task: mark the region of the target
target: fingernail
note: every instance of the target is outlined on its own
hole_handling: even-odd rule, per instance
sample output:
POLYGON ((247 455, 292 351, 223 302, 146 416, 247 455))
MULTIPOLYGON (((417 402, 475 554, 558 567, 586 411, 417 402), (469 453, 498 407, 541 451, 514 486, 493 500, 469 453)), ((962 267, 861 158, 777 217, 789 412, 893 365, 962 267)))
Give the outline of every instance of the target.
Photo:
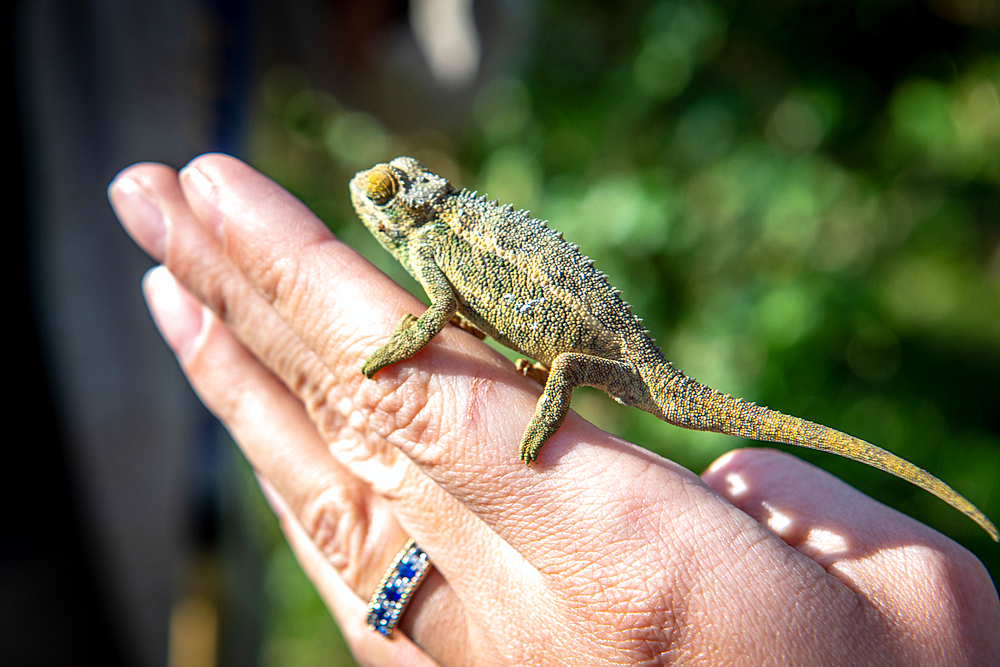
POLYGON ((181 363, 185 363, 200 343, 199 339, 208 320, 202 304, 182 288, 177 281, 165 267, 160 266, 148 271, 143 281, 144 295, 158 329, 181 363))
POLYGON ((215 182, 196 166, 189 166, 182 169, 180 173, 181 182, 192 188, 209 206, 209 215, 208 226, 210 230, 220 241, 224 241, 224 233, 221 214, 218 207, 218 194, 215 182))
POLYGON ((160 209, 152 203, 141 186, 129 177, 118 177, 109 185, 108 195, 116 214, 129 235, 149 254, 158 261, 164 261, 166 249, 166 221, 160 209))

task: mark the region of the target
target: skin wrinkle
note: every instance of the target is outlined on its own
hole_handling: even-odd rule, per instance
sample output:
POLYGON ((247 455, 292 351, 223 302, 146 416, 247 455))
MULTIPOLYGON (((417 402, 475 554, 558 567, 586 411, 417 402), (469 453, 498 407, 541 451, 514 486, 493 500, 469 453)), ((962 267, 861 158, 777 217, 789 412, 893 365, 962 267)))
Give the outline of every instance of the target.
POLYGON ((657 657, 667 651, 672 643, 672 638, 676 636, 672 629, 665 632, 664 629, 671 627, 672 614, 670 600, 656 591, 652 597, 643 600, 643 608, 637 608, 636 599, 624 597, 620 602, 626 609, 620 611, 611 607, 604 615, 612 617, 607 621, 610 627, 617 627, 618 647, 627 652, 630 663, 647 664, 656 664, 657 657), (652 603, 659 598, 659 604, 652 603))
MULTIPOLYGON (((726 601, 735 595, 731 589, 735 586, 741 586, 739 576, 729 576, 729 568, 736 563, 705 556, 714 553, 711 549, 692 550, 692 560, 689 564, 692 571, 711 571, 715 573, 713 586, 703 587, 685 597, 693 616, 718 620, 720 614, 729 610, 726 601)), ((754 626, 758 622, 752 609, 746 609, 740 616, 729 619, 721 628, 718 623, 710 624, 694 621, 691 625, 699 629, 684 640, 693 644, 692 651, 697 654, 713 651, 724 645, 730 645, 735 638, 742 635, 745 628, 754 626)), ((768 536, 761 530, 753 531, 753 537, 744 533, 730 533, 726 537, 733 540, 733 547, 738 547, 739 551, 752 558, 756 545, 763 545, 769 542, 768 536)), ((749 664, 754 664, 760 656, 754 657, 754 651, 745 647, 738 650, 748 657, 749 664)), ((757 582, 743 582, 754 588, 758 587, 757 582)))
MULTIPOLYGON (((414 446, 410 451, 417 451, 416 445, 423 445, 420 449, 420 463, 432 467, 440 462, 435 457, 431 457, 427 454, 435 449, 440 452, 441 420, 440 412, 441 388, 436 375, 428 372, 418 365, 412 371, 405 374, 402 382, 393 386, 391 391, 398 400, 399 407, 393 416, 402 415, 404 419, 402 423, 395 424, 391 433, 381 433, 388 442, 396 440, 402 441, 397 444, 409 443, 414 446)), ((379 408, 384 404, 380 401, 379 408)))
POLYGON ((350 414, 343 414, 339 408, 341 401, 352 392, 348 393, 343 391, 344 387, 332 380, 330 385, 318 394, 322 399, 317 398, 316 403, 311 405, 307 402, 307 409, 319 432, 321 438, 330 446, 345 437, 345 432, 353 432, 350 422, 350 414))
MULTIPOLYGON (((478 443, 474 436, 483 427, 482 407, 495 382, 491 374, 482 375, 471 374, 456 380, 440 372, 438 359, 432 358, 423 364, 404 365, 402 373, 391 380, 387 390, 384 386, 391 373, 383 371, 377 379, 379 390, 378 400, 368 406, 371 413, 370 422, 381 437, 403 448, 406 455, 431 474, 438 469, 449 471, 456 460, 460 461, 461 452, 478 443), (443 416, 442 405, 460 416, 456 421, 457 426, 446 433, 441 430, 443 416), (406 422, 383 426, 393 419, 401 414, 407 415, 406 422), (387 400, 394 401, 389 409, 384 406, 387 400)), ((496 497, 500 500, 507 497, 505 493, 496 497)))
MULTIPOLYGON (((581 577, 575 577, 573 568, 563 568, 550 574, 556 587, 565 589, 568 611, 582 623, 596 615, 606 618, 605 625, 618 628, 611 643, 620 650, 628 651, 630 661, 650 661, 666 649, 662 646, 662 628, 669 626, 672 616, 672 603, 662 592, 671 590, 670 582, 661 581, 662 576, 654 580, 647 580, 641 588, 629 587, 627 574, 620 572, 616 563, 578 562, 579 571, 598 570, 581 577), (590 583, 586 586, 566 587, 562 582, 576 578, 590 583), (641 645, 647 648, 642 651, 628 646, 641 645)), ((671 632, 667 637, 675 637, 675 633, 671 632)))
POLYGON ((313 418, 319 415, 329 406, 329 393, 341 394, 336 377, 327 368, 320 358, 313 353, 309 353, 307 361, 299 363, 289 368, 280 377, 288 378, 286 382, 290 389, 304 404, 308 414, 313 418))
POLYGON ((427 395, 426 386, 420 394, 412 391, 409 381, 416 372, 413 367, 396 369, 391 373, 384 374, 371 391, 363 391, 369 387, 363 387, 358 396, 358 406, 366 416, 367 431, 374 433, 381 439, 388 441, 400 430, 408 427, 412 418, 419 412, 422 407, 426 407, 427 395), (409 390, 411 396, 423 396, 419 401, 421 405, 407 405, 407 401, 418 400, 404 395, 409 390), (400 417, 406 414, 410 415, 408 419, 400 417), (403 414, 404 405, 407 409, 403 414))
MULTIPOLYGON (((442 457, 445 449, 440 446, 439 427, 440 411, 430 398, 441 399, 440 391, 435 391, 430 383, 437 380, 436 374, 424 371, 417 365, 398 369, 380 376, 378 383, 360 383, 356 401, 358 406, 365 414, 363 429, 376 435, 379 441, 385 442, 389 449, 384 460, 388 463, 394 453, 402 449, 402 454, 411 459, 419 459, 418 463, 423 467, 433 468, 436 464, 430 451, 438 451, 442 457)), ((388 497, 389 490, 379 487, 379 493, 388 497)), ((368 456, 377 456, 376 452, 370 451, 368 456)), ((370 438, 363 438, 363 442, 368 442, 370 438)), ((371 446, 366 444, 365 448, 371 450, 371 446)))
POLYGON ((280 303, 279 313, 292 313, 299 312, 302 303, 309 303, 308 286, 311 282, 308 277, 299 276, 303 269, 297 257, 287 257, 279 255, 272 255, 267 263, 261 262, 253 264, 254 269, 249 277, 251 283, 268 305, 275 307, 280 303))
MULTIPOLYGON (((362 424, 360 432, 350 417, 345 421, 344 430, 347 435, 333 435, 329 440, 331 450, 336 458, 349 468, 363 467, 369 462, 375 462, 379 468, 393 468, 399 451, 380 434, 374 426, 373 412, 378 410, 384 396, 377 389, 361 386, 359 394, 369 393, 378 395, 363 399, 368 403, 368 407, 362 407, 362 400, 358 400, 357 404, 362 415, 361 420, 362 424)), ((395 484, 392 488, 385 486, 384 482, 373 490, 389 499, 398 495, 399 490, 395 484)), ((401 483, 397 478, 397 485, 401 483)))

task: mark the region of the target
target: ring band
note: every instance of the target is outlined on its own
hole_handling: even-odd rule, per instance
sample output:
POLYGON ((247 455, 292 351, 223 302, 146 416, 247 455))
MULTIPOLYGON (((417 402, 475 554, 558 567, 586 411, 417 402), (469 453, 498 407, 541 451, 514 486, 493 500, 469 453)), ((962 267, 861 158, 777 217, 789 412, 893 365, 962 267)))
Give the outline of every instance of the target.
POLYGON ((409 539, 397 555, 383 576, 368 605, 367 622, 370 628, 388 638, 391 636, 413 594, 431 568, 431 563, 425 552, 418 547, 413 539, 409 539))

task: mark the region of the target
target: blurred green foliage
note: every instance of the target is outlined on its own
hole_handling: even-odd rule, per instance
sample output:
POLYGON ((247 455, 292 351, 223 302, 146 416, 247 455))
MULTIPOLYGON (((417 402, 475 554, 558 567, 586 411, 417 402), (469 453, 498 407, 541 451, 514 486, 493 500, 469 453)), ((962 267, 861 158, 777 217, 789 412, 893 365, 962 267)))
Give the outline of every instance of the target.
MULTIPOLYGON (((482 84, 462 124, 442 130, 393 128, 399 109, 383 115, 345 107, 292 70, 275 70, 263 82, 252 153, 254 163, 308 203, 337 233, 422 298, 422 292, 372 240, 351 211, 345 184, 354 171, 401 154, 413 155, 458 184, 534 211, 583 248, 624 292, 671 360, 711 386, 849 432, 894 451, 946 480, 993 518, 1000 521, 1000 63, 999 17, 962 13, 968 2, 889 0, 760 2, 677 0, 643 3, 549 0, 537 6, 537 28, 518 69, 482 84)), ((1000 550, 978 527, 938 500, 888 475, 836 457, 788 447, 873 496, 962 541, 986 563, 997 581, 1000 550)), ((741 441, 673 428, 638 410, 624 409, 597 392, 580 390, 573 405, 596 423, 698 471, 741 441)))

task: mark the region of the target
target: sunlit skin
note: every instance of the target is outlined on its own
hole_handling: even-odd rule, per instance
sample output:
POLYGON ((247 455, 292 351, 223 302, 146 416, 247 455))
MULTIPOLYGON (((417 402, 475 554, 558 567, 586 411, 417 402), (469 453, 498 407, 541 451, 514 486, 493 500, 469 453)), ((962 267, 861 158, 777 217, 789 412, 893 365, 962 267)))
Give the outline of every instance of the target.
POLYGON ((162 165, 142 164, 123 171, 109 190, 114 208, 132 237, 164 267, 150 272, 143 286, 154 318, 196 391, 228 428, 256 471, 290 543, 363 665, 761 664, 988 665, 1000 651, 1000 601, 983 565, 957 543, 791 456, 768 450, 738 450, 717 461, 701 477, 595 428, 571 412, 534 467, 526 466, 509 451, 533 413, 539 387, 473 336, 448 326, 409 361, 382 369, 373 382, 357 371, 406 312, 420 312, 419 302, 340 242, 298 200, 234 158, 215 155, 199 158, 180 173, 162 165), (366 627, 365 606, 381 575, 407 537, 414 537, 435 564, 390 642, 366 627))

